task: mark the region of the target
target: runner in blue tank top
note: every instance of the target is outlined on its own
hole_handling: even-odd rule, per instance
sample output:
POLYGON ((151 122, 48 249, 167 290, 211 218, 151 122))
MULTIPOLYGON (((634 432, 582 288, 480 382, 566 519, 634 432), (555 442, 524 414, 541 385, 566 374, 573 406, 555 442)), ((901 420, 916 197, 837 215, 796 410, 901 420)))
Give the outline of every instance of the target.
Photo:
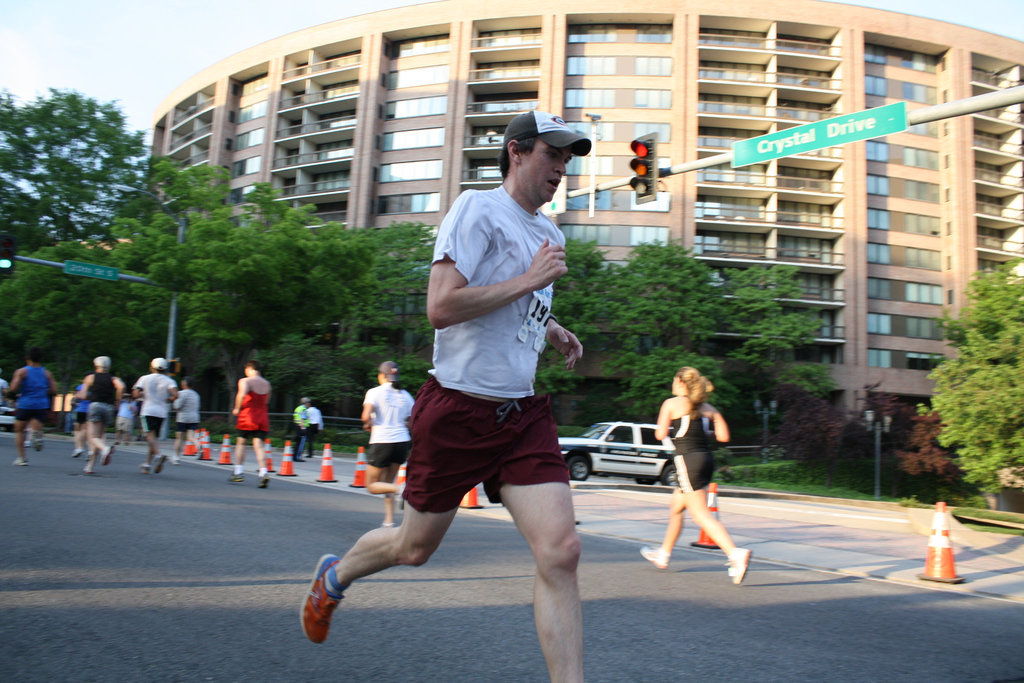
POLYGON ((26 426, 29 422, 34 435, 32 441, 35 451, 42 449, 42 434, 43 426, 49 417, 51 400, 57 394, 57 385, 51 373, 41 365, 42 349, 38 347, 31 347, 28 351, 26 359, 27 365, 14 373, 9 391, 9 397, 17 399, 17 406, 15 417, 15 436, 18 456, 13 465, 28 465, 25 457, 24 436, 26 426))

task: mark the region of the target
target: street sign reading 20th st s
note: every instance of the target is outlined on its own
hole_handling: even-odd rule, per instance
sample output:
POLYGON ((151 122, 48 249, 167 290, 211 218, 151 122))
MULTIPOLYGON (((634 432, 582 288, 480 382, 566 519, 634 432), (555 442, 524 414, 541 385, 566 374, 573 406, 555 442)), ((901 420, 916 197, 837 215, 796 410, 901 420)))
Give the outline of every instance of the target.
POLYGON ((878 137, 902 131, 907 128, 906 102, 898 102, 865 111, 815 122, 765 135, 734 142, 732 147, 733 155, 731 167, 739 167, 841 144, 878 137))

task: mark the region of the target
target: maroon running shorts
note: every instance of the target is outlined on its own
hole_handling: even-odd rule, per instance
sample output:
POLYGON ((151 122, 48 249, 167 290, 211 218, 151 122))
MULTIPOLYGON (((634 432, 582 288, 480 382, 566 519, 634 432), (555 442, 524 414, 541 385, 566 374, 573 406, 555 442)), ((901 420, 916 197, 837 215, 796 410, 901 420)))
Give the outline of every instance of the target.
POLYGON ((414 509, 423 512, 445 512, 457 508, 466 493, 482 481, 489 501, 500 504, 500 488, 503 484, 528 485, 555 482, 569 484, 568 471, 557 440, 557 429, 552 415, 549 396, 517 398, 518 409, 510 405, 505 418, 499 421, 499 407, 509 405, 474 397, 455 390, 445 389, 431 376, 418 392, 413 409, 411 425, 412 447, 407 467, 407 480, 403 496, 414 509))

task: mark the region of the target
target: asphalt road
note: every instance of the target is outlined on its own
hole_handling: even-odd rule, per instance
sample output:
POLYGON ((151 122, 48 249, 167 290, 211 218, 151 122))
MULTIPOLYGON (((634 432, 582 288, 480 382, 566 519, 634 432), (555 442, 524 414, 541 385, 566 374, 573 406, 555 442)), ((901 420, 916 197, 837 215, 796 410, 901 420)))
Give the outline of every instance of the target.
MULTIPOLYGON (((274 477, 269 489, 259 490, 252 475, 240 486, 226 483, 227 470, 186 463, 149 477, 138 473, 139 454, 121 452, 99 476, 84 476, 64 444, 51 443, 25 467, 12 467, 13 440, 0 434, 0 544, 0 681, 546 681, 532 618, 532 562, 524 543, 510 522, 461 513, 440 549, 425 567, 392 569, 353 585, 335 617, 331 636, 323 646, 307 642, 299 629, 298 610, 316 560, 324 551, 340 552, 382 520, 380 499, 274 477)), ((742 588, 730 585, 717 553, 677 553, 670 571, 660 572, 638 558, 636 543, 587 534, 581 571, 588 681, 1024 681, 1024 607, 1015 603, 759 563, 742 588)))

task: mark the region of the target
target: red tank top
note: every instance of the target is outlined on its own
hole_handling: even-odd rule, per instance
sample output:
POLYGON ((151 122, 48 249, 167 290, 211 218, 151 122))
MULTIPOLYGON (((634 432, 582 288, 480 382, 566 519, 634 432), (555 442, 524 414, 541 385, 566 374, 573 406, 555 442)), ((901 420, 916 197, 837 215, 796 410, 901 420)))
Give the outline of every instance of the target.
POLYGON ((267 402, 268 394, 260 394, 249 392, 243 398, 242 406, 239 412, 237 426, 239 430, 248 431, 260 431, 269 432, 270 430, 267 402))

